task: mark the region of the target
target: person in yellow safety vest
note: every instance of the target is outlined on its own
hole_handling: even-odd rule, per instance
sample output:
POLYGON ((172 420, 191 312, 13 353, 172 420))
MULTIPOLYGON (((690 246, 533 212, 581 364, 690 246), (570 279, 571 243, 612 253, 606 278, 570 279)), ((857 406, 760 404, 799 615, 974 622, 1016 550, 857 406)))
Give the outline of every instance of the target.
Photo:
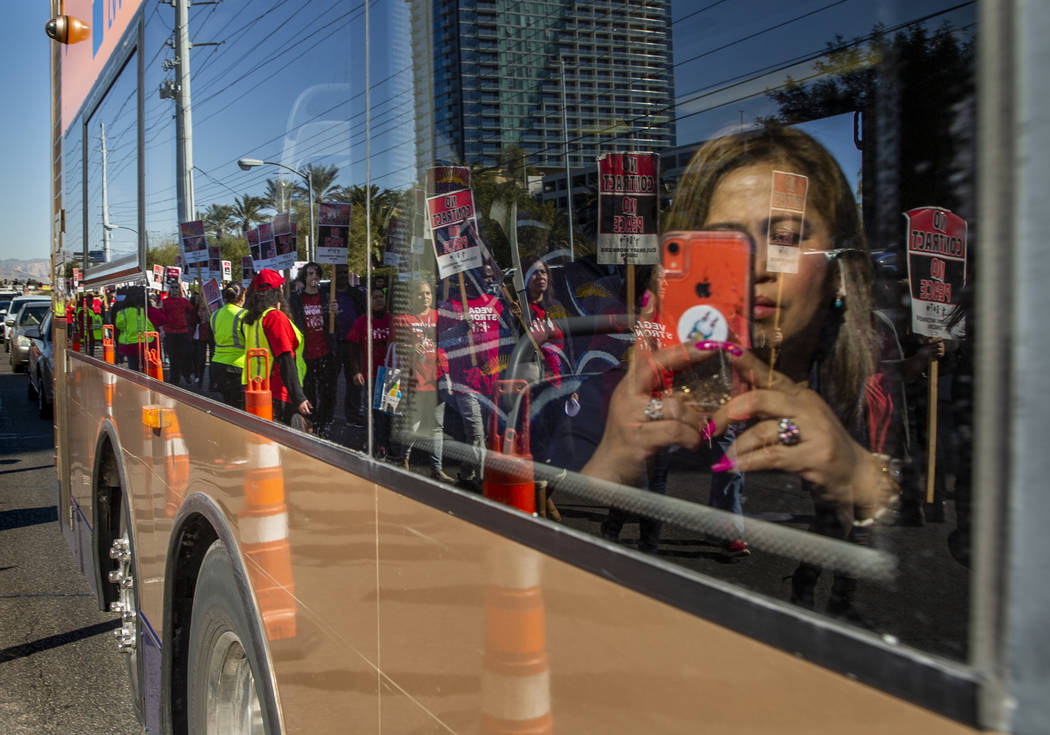
MULTIPOLYGON (((313 406, 306 398, 302 386, 306 368, 302 355, 304 343, 302 334, 283 310, 284 306, 281 289, 285 279, 273 269, 262 269, 256 275, 248 289, 245 299, 246 309, 241 328, 246 350, 262 348, 269 352, 271 365, 270 380, 274 418, 295 428, 306 429, 306 417, 312 413, 313 406)), ((241 382, 246 385, 249 369, 257 371, 256 360, 246 360, 241 382)))
POLYGON ((241 323, 246 311, 242 306, 245 299, 245 293, 240 284, 230 283, 223 291, 224 306, 214 312, 209 319, 214 342, 214 350, 210 366, 209 385, 221 393, 223 402, 236 408, 244 409, 244 397, 242 379, 245 362, 245 346, 241 331, 241 323))
POLYGON ((91 324, 91 333, 93 344, 101 344, 103 336, 103 317, 101 311, 101 302, 96 297, 93 301, 92 308, 89 312, 89 316, 91 324))
POLYGON ((140 285, 127 290, 121 303, 117 305, 118 310, 114 319, 117 349, 118 354, 126 358, 130 369, 138 371, 142 370, 139 341, 142 333, 155 331, 166 322, 162 311, 146 305, 144 290, 140 285))

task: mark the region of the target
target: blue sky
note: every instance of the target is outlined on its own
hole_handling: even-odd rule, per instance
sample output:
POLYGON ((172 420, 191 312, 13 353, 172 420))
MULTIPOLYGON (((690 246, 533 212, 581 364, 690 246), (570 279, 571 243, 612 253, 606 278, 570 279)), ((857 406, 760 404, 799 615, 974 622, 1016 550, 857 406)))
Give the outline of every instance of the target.
POLYGON ((7 233, 0 241, 0 259, 33 259, 49 257, 50 220, 48 202, 50 194, 49 179, 49 40, 43 29, 49 17, 49 4, 43 0, 4 2, 4 22, 0 28, 2 71, 0 75, 0 97, 8 107, 0 116, 0 139, 6 142, 5 164, 8 174, 0 179, 0 200, 7 233))
MULTIPOLYGON (((230 41, 226 46, 194 49, 194 116, 197 207, 230 202, 236 194, 260 193, 266 179, 279 173, 270 167, 245 173, 236 168, 236 158, 246 155, 302 165, 299 141, 312 162, 340 165, 340 184, 363 180, 363 55, 359 13, 346 12, 352 31, 324 32, 328 6, 344 8, 333 0, 313 0, 286 11, 293 22, 267 12, 270 2, 232 0, 222 5, 197 8, 190 20, 194 41, 230 41), (260 16, 242 24, 240 16, 249 12, 260 16), (348 100, 345 105, 328 106, 331 99, 348 100), (301 127, 299 117, 314 121, 301 127), (312 22, 319 30, 304 31, 312 22)), ((775 0, 677 0, 672 4, 675 23, 675 62, 679 145, 699 140, 776 110, 765 91, 789 74, 803 79, 812 67, 806 62, 765 75, 761 71, 820 50, 839 33, 849 37, 866 33, 879 21, 889 25, 951 5, 947 0, 797 0, 789 5, 775 0), (752 76, 742 85, 731 84, 741 73, 752 76)), ((49 42, 43 31, 49 5, 43 0, 20 0, 5 4, 3 97, 10 109, 1 117, 10 175, 0 185, 10 233, 0 241, 0 258, 47 258, 49 249, 49 42)), ((412 174, 411 126, 388 123, 411 115, 411 79, 391 61, 410 57, 405 3, 385 0, 374 4, 372 68, 374 117, 371 173, 378 185, 394 187, 408 185, 412 174)), ((152 93, 168 74, 161 65, 172 10, 153 4, 148 7, 146 55, 147 92, 147 232, 154 241, 175 232, 173 133, 170 104, 152 93)), ((125 228, 135 226, 135 169, 120 138, 121 126, 110 126, 110 220, 125 228)), ((830 120, 812 131, 838 156, 851 179, 856 176, 857 156, 847 126, 830 120)), ((962 25, 972 20, 972 6, 936 19, 962 25)), ((130 229, 117 229, 113 246, 132 248, 135 237, 130 229)), ((113 104, 121 107, 122 91, 113 104)))

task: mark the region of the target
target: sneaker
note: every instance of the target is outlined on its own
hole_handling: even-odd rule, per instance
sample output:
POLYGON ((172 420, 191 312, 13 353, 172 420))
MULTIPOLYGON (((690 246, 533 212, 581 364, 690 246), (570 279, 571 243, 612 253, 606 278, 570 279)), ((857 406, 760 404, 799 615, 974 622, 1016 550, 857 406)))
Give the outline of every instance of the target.
POLYGON ((749 556, 751 552, 747 543, 741 539, 737 539, 727 542, 723 547, 723 555, 730 560, 743 558, 749 556))
POLYGON ((375 455, 377 460, 382 461, 387 458, 387 448, 380 445, 375 451, 375 455))

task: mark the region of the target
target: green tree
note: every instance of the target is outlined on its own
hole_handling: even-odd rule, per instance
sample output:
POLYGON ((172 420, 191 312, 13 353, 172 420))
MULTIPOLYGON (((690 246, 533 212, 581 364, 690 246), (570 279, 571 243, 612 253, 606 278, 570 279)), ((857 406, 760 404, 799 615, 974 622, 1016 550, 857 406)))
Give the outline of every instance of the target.
POLYGON ((861 133, 857 140, 863 156, 863 215, 872 247, 895 248, 902 242, 900 213, 917 206, 936 205, 956 210, 966 219, 974 216, 975 120, 974 66, 976 49, 973 35, 964 36, 947 24, 931 32, 918 23, 888 35, 879 25, 867 36, 847 42, 840 36, 827 46, 827 55, 816 67, 823 76, 807 85, 790 80, 784 87, 769 93, 780 109, 772 121, 790 124, 851 112, 860 113, 861 133))
POLYGON ((263 197, 266 201, 268 206, 279 212, 286 212, 290 211, 293 196, 296 192, 297 188, 296 184, 292 181, 282 178, 268 179, 266 183, 266 189, 263 197))
POLYGON ((240 228, 242 232, 251 229, 253 225, 261 222, 264 218, 260 210, 266 206, 266 201, 261 197, 246 194, 235 198, 232 217, 235 222, 240 228))
MULTIPOLYGON (((314 201, 318 202, 329 196, 335 188, 335 183, 339 170, 337 166, 332 166, 308 164, 304 168, 304 172, 310 175, 314 196, 314 201)), ((305 184, 297 184, 294 189, 297 195, 303 198, 308 198, 308 192, 305 184)))
POLYGON ((224 236, 226 231, 238 223, 234 220, 234 207, 230 205, 211 204, 202 216, 198 212, 198 217, 203 220, 206 232, 214 233, 214 239, 221 240, 224 236))

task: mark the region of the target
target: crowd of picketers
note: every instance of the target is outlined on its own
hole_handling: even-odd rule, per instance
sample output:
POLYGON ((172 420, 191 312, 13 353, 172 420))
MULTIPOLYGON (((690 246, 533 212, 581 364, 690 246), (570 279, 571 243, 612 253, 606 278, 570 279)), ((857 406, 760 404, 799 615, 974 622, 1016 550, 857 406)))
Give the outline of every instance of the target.
MULTIPOLYGON (((93 351, 101 350, 102 324, 113 324, 116 360, 133 370, 144 371, 145 335, 154 331, 160 336, 165 382, 216 397, 232 407, 243 409, 247 379, 265 372, 263 359, 245 360, 248 349, 266 351, 274 420, 359 449, 367 449, 367 410, 373 415, 372 447, 376 457, 409 466, 415 449, 426 455, 432 477, 475 487, 479 482, 493 392, 515 344, 528 332, 537 348, 524 356, 516 377, 560 387, 565 360, 563 336, 552 319, 567 315, 552 294, 551 279, 543 261, 528 260, 527 312, 503 285, 502 272, 490 262, 459 284, 453 278, 438 303, 429 279, 399 280, 377 275, 369 282, 356 282, 346 267, 334 267, 334 283, 324 282, 327 268, 312 262, 302 265, 292 281, 268 268, 257 273, 247 288, 231 282, 222 289, 222 307, 210 307, 199 292, 189 292, 184 284, 174 283, 163 292, 136 285, 78 298, 75 320, 93 351), (469 447, 469 456, 460 460, 458 478, 444 473, 445 406, 453 407, 448 430, 469 447)), ((533 429, 534 447, 543 441, 533 429)))

